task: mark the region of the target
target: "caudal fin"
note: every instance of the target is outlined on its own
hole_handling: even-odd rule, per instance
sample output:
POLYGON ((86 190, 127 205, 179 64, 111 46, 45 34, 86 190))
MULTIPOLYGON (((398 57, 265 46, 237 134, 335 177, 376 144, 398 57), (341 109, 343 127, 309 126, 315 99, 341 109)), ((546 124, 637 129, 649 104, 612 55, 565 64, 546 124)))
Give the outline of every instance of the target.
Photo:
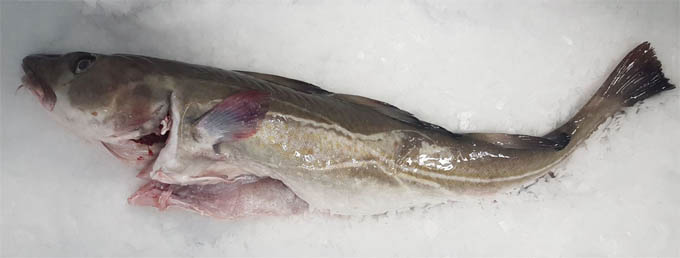
POLYGON ((605 98, 617 99, 622 102, 622 106, 631 106, 636 103, 663 91, 675 88, 664 75, 662 71, 661 64, 658 60, 649 42, 644 42, 627 54, 619 64, 596 94, 605 98))
POLYGON ((596 130, 599 125, 624 108, 655 95, 663 91, 675 88, 663 74, 661 66, 649 42, 644 42, 629 52, 617 66, 597 92, 574 117, 562 126, 544 137, 556 141, 562 141, 566 139, 569 143, 566 150, 572 149, 596 130))

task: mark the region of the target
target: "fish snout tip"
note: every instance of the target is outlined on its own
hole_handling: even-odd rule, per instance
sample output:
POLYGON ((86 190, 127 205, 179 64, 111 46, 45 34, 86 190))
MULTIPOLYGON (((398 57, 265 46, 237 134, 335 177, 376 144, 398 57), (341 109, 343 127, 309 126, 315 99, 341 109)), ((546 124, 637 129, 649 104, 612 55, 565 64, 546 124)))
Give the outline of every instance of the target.
POLYGON ((22 67, 25 73, 30 74, 28 73, 32 74, 35 73, 36 67, 37 67, 39 63, 44 62, 45 60, 58 58, 61 55, 49 54, 34 54, 26 56, 22 60, 22 67))

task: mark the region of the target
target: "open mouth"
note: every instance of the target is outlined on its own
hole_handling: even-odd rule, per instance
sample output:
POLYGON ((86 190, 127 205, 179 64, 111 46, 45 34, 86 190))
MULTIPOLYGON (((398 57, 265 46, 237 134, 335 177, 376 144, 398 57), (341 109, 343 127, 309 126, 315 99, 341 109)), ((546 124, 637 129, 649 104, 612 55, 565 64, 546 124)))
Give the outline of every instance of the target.
POLYGON ((56 96, 53 90, 32 72, 32 70, 25 64, 23 65, 25 74, 22 78, 22 84, 19 88, 25 87, 29 89, 39 100, 43 107, 50 111, 53 111, 56 101, 56 96))

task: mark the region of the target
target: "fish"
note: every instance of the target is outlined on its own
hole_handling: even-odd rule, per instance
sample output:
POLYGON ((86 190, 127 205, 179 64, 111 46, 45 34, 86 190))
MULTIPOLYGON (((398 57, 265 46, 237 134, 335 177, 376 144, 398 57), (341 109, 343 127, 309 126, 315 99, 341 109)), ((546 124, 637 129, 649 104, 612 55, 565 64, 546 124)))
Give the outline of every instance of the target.
POLYGON ((419 119, 410 113, 384 102, 360 96, 330 92, 318 86, 286 77, 249 71, 228 70, 139 55, 78 52, 62 54, 37 54, 26 56, 22 61, 23 71, 22 86, 32 92, 52 117, 84 139, 98 143, 119 159, 139 169, 138 177, 146 182, 127 199, 130 204, 155 207, 161 210, 177 207, 215 218, 232 219, 253 216, 284 216, 316 211, 335 215, 368 216, 500 192, 546 175, 557 164, 561 162, 608 119, 641 101, 675 87, 666 77, 650 43, 645 41, 633 49, 622 59, 587 103, 567 121, 546 135, 538 136, 503 133, 457 133, 419 119))

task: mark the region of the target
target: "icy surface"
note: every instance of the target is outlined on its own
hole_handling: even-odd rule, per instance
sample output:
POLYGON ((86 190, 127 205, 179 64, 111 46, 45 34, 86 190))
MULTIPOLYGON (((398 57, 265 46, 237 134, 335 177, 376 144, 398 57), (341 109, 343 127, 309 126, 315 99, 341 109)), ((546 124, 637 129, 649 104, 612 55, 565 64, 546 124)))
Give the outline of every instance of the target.
POLYGON ((600 130, 555 171, 556 178, 507 193, 375 217, 339 218, 313 214, 286 218, 256 218, 222 222, 180 210, 161 211, 127 205, 125 200, 143 182, 135 178, 136 171, 120 163, 99 145, 85 142, 53 121, 28 90, 14 91, 21 81, 20 59, 30 53, 75 51, 122 52, 149 55, 226 68, 279 74, 317 84, 331 91, 362 95, 386 101, 451 130, 543 134, 570 116, 593 93, 624 54, 642 41, 652 42, 668 76, 677 86, 680 82, 680 3, 676 1, 583 1, 575 3, 528 1, 274 1, 155 2, 145 1, 26 2, 0 1, 1 13, 1 211, 0 256, 439 256, 680 256, 680 90, 670 91, 632 108, 605 130, 600 130))

